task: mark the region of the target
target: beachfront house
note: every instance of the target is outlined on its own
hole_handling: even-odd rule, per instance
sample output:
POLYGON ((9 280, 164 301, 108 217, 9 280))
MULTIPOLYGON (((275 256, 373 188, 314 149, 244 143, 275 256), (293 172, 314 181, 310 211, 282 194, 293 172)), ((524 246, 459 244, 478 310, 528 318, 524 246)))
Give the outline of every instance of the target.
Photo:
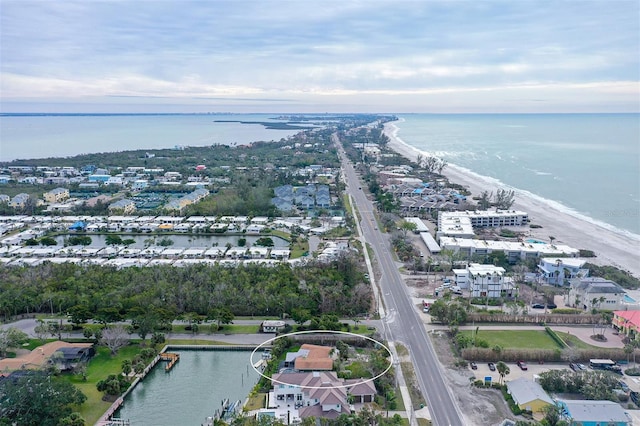
POLYGON ((622 310, 625 306, 624 302, 625 290, 619 285, 612 281, 597 277, 589 277, 585 278, 577 278, 571 281, 571 285, 568 296, 568 305, 585 310, 599 309, 608 310, 622 310))
POLYGON ((583 267, 586 262, 584 259, 576 258, 572 258, 542 257, 537 266, 539 273, 539 282, 559 286, 568 285, 570 279, 589 276, 589 270, 583 267))

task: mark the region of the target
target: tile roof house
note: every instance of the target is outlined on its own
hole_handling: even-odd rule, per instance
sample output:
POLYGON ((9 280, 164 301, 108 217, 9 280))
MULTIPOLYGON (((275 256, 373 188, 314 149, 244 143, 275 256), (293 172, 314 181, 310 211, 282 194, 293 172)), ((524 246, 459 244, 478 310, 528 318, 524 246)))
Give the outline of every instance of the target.
POLYGON ((285 368, 293 368, 299 371, 329 371, 333 369, 333 360, 330 354, 332 348, 328 347, 309 344, 303 344, 297 352, 291 352, 286 354, 285 363, 285 368))
POLYGON ((350 414, 348 396, 351 395, 355 398, 355 402, 372 402, 376 393, 374 383, 370 380, 356 379, 345 380, 338 378, 336 373, 332 371, 323 372, 315 371, 303 373, 279 373, 272 376, 274 381, 273 398, 275 404, 279 407, 293 407, 299 410, 299 418, 311 417, 335 419, 342 414, 350 414))
POLYGON ((614 311, 613 316, 612 323, 615 329, 629 337, 631 339, 635 339, 640 331, 640 310, 631 310, 627 311, 614 311))

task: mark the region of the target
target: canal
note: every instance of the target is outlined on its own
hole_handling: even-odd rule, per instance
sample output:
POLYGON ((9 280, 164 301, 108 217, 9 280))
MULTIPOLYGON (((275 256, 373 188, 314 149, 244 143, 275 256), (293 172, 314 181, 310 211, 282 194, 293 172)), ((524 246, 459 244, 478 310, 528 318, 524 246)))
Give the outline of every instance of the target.
POLYGON ((191 425, 198 426, 204 423, 207 416, 213 416, 216 410, 220 408, 222 400, 227 398, 231 401, 240 400, 244 402, 252 388, 256 384, 259 377, 250 364, 251 350, 178 350, 172 349, 168 352, 180 353, 180 360, 169 373, 164 370, 165 363, 159 363, 127 396, 123 405, 113 416, 130 420, 131 426, 148 425, 160 426, 191 425))

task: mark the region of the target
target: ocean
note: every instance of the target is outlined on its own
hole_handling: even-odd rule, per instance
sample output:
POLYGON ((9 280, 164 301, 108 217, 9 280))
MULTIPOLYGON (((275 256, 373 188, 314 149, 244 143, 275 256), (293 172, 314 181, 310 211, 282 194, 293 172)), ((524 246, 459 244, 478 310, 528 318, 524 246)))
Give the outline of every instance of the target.
POLYGON ((208 146, 216 144, 245 144, 257 141, 272 141, 296 134, 298 130, 282 130, 266 129, 262 124, 243 124, 235 122, 215 122, 215 120, 238 121, 283 122, 274 119, 278 114, 121 114, 38 114, 10 115, 0 115, 0 162, 24 159, 73 156, 86 153, 115 152, 128 150, 172 148, 176 146, 208 146))
POLYGON ((640 115, 636 114, 401 114, 399 121, 395 122, 397 137, 406 144, 444 159, 453 167, 459 167, 467 173, 474 173, 478 180, 516 190, 521 194, 542 200, 551 207, 600 225, 613 231, 640 240, 640 115))

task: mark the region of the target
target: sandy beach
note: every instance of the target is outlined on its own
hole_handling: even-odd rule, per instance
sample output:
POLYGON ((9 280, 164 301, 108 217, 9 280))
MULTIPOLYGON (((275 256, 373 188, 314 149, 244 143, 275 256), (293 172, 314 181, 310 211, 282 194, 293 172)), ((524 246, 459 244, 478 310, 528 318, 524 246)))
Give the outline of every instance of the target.
MULTIPOLYGON (((556 237, 555 242, 568 245, 575 248, 592 250, 598 257, 586 259, 590 262, 600 265, 613 265, 628 271, 635 276, 640 278, 640 241, 628 236, 618 233, 554 208, 547 203, 537 199, 524 192, 516 190, 516 195, 513 209, 525 211, 529 214, 530 222, 543 227, 539 229, 530 229, 531 236, 542 240, 549 241, 549 236, 556 237)), ((486 190, 496 192, 500 187, 488 187, 474 175, 459 167, 449 164, 442 173, 452 182, 465 186, 475 196, 486 190)), ((389 148, 414 161, 420 152, 415 148, 409 146, 396 138, 394 133, 395 127, 393 123, 386 123, 385 128, 385 133, 390 139, 389 148)))

